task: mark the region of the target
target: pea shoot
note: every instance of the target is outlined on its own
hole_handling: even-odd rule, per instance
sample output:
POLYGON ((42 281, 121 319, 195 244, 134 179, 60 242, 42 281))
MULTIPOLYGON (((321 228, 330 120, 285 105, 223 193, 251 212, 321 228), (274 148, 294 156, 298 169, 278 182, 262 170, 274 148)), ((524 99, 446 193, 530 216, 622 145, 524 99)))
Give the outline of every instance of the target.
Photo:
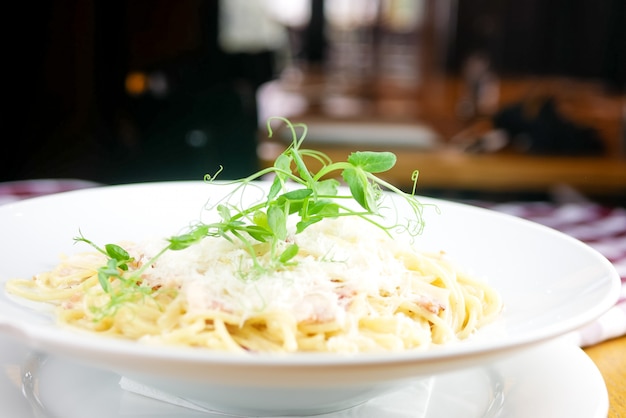
MULTIPOLYGON (((334 162, 325 154, 315 150, 301 148, 307 133, 306 124, 293 124, 287 118, 276 117, 268 119, 267 126, 269 136, 273 136, 272 121, 277 120, 282 121, 293 137, 291 143, 277 158, 272 166, 259 171, 248 177, 231 182, 215 183, 235 186, 227 196, 206 208, 217 213, 217 221, 209 223, 197 223, 182 234, 167 238, 166 246, 159 253, 137 270, 130 272, 129 265, 134 261, 122 247, 112 244, 101 248, 82 236, 74 239, 93 246, 108 258, 107 264, 98 270, 98 279, 105 292, 110 294, 113 301, 116 292, 134 293, 142 288, 140 277, 145 267, 152 264, 165 252, 182 250, 198 243, 206 237, 218 237, 241 244, 252 260, 253 270, 240 273, 242 279, 255 279, 277 270, 287 268, 295 263, 294 259, 299 251, 298 245, 289 236, 289 225, 294 221, 296 235, 310 226, 327 218, 336 218, 346 216, 359 216, 390 234, 393 229, 400 228, 414 237, 421 233, 424 225, 422 218, 423 205, 415 198, 415 187, 418 176, 417 170, 412 174, 413 188, 412 193, 406 193, 377 176, 396 165, 396 155, 390 152, 357 151, 351 154, 346 161, 334 162), (384 189, 402 197, 413 215, 403 223, 385 224, 381 212, 385 199, 384 189), (271 185, 262 198, 249 205, 244 205, 241 198, 248 187, 257 187, 255 180, 260 180, 272 176, 271 185), (315 172, 305 163, 312 159, 320 168, 315 172), (257 253, 260 245, 267 250, 262 259, 257 253), (116 280, 124 285, 114 291, 112 284, 116 280), (348 186, 342 189, 340 179, 348 186)), ((204 181, 214 183, 222 168, 214 175, 205 175, 204 181)))

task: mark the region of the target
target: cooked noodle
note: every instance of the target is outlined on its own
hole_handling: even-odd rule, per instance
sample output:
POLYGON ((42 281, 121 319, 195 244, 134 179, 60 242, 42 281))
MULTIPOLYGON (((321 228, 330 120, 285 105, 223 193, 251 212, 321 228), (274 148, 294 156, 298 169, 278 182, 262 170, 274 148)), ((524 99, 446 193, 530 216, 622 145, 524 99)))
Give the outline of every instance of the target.
MULTIPOLYGON (((261 273, 254 271, 254 262, 240 243, 209 237, 183 251, 169 251, 143 272, 140 283, 125 290, 119 280, 111 279, 112 292, 105 292, 98 279, 98 268, 106 264, 106 256, 96 253, 83 253, 67 256, 51 271, 39 274, 29 280, 17 279, 7 282, 7 290, 12 294, 32 300, 52 302, 59 322, 88 331, 156 344, 179 345, 231 351, 276 352, 366 352, 420 349, 466 339, 482 326, 497 317, 503 307, 499 294, 486 283, 463 272, 442 253, 424 253, 413 246, 393 239, 380 230, 357 218, 341 218, 334 220, 327 219, 288 239, 298 244, 299 251, 293 262, 261 273)), ((164 244, 157 240, 139 244, 125 244, 124 248, 136 259, 130 272, 148 261, 164 244)), ((262 260, 267 249, 259 243, 257 257, 262 260)))

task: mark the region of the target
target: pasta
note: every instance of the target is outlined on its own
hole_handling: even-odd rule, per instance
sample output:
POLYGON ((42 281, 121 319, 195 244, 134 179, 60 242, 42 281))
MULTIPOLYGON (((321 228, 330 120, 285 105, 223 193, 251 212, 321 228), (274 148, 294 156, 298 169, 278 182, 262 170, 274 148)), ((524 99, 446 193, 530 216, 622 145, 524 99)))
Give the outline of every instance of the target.
POLYGON ((350 353, 423 349, 465 339, 498 316, 502 308, 500 294, 485 282, 462 271, 443 252, 426 253, 402 241, 393 239, 381 229, 358 217, 327 218, 297 234, 290 232, 284 244, 297 243, 298 252, 289 262, 259 271, 257 263, 267 258, 266 266, 271 264, 270 253, 275 251, 262 242, 255 244, 256 257, 251 257, 243 242, 207 236, 196 245, 177 251, 168 251, 150 265, 145 266, 163 246, 163 240, 119 244, 132 256, 128 274, 143 268, 139 280, 129 282, 109 277, 104 289, 97 270, 108 262, 106 256, 95 251, 65 256, 55 268, 28 279, 13 279, 6 284, 7 291, 19 297, 52 304, 59 323, 87 331, 159 345, 178 345, 236 352, 327 352, 350 353))

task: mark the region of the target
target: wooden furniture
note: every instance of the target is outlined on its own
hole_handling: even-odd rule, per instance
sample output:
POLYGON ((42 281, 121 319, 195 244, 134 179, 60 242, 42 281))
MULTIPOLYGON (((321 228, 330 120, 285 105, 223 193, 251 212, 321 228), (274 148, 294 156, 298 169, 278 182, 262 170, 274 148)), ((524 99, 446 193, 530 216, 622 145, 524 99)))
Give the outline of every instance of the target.
POLYGON ((606 341, 596 345, 589 347, 584 350, 594 362, 601 372, 606 384, 609 395, 609 411, 608 418, 620 418, 626 416, 626 335, 622 337, 606 341))
MULTIPOLYGON (((595 157, 532 157, 511 154, 483 155, 465 154, 450 148, 428 151, 394 148, 382 146, 374 147, 369 146, 369 150, 391 151, 396 153, 398 159, 395 167, 381 176, 392 183, 406 188, 412 184, 411 177, 414 170, 419 170, 418 190, 440 189, 500 192, 548 192, 561 185, 566 185, 584 193, 592 195, 606 194, 626 196, 626 160, 595 157)), ((343 161, 351 152, 364 149, 357 146, 315 146, 315 148, 327 154, 334 161, 343 161)), ((284 149, 282 144, 274 142, 272 147, 266 147, 262 161, 264 167, 272 163, 278 154, 284 149)))
MULTIPOLYGON (((465 190, 483 192, 511 193, 530 192, 550 193, 553 189, 565 185, 591 197, 613 197, 626 202, 626 138, 624 134, 624 110, 626 106, 626 96, 608 93, 596 84, 565 79, 520 79, 499 81, 498 107, 538 95, 551 94, 558 98, 558 111, 566 118, 575 123, 595 129, 605 143, 606 153, 601 156, 540 156, 505 150, 488 153, 469 153, 459 146, 459 137, 471 135, 471 129, 489 129, 480 126, 481 122, 463 120, 457 113, 457 107, 464 94, 463 83, 455 78, 431 78, 416 86, 401 87, 390 82, 377 82, 368 87, 345 85, 340 89, 322 77, 311 76, 296 83, 283 80, 275 81, 265 96, 259 95, 260 116, 284 116, 295 122, 306 123, 311 130, 317 124, 330 122, 347 126, 374 122, 387 125, 391 131, 398 124, 428 127, 439 135, 438 145, 428 148, 406 145, 389 145, 382 136, 378 143, 340 142, 308 143, 305 147, 317 149, 326 153, 334 160, 343 160, 353 151, 366 149, 392 151, 399 157, 396 166, 385 175, 387 180, 401 187, 410 187, 413 170, 420 170, 418 190, 465 190), (343 108, 329 105, 331 99, 336 101, 344 100, 343 108), (298 105, 287 104, 295 98, 298 105)), ((263 166, 269 165, 289 142, 276 136, 269 140, 263 132, 260 136, 260 159, 263 166)))

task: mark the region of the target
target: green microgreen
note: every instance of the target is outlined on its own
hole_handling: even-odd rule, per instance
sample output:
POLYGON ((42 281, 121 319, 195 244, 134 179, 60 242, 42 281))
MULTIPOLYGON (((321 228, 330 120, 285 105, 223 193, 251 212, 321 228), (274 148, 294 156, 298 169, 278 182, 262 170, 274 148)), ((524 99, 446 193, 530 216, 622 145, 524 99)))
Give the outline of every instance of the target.
POLYGON ((108 294, 110 299, 107 303, 99 307, 90 307, 95 314, 96 321, 115 313, 122 304, 128 301, 135 300, 139 296, 150 296, 152 292, 151 288, 142 285, 139 279, 140 274, 127 275, 124 273, 129 271, 129 264, 135 261, 124 248, 115 244, 107 244, 102 248, 86 238, 80 232, 80 236, 74 238, 74 242, 83 242, 88 244, 104 255, 108 257, 105 265, 98 268, 97 275, 99 283, 103 290, 108 294))
MULTIPOLYGON (((296 235, 312 225, 327 218, 336 218, 344 216, 359 216, 390 234, 391 230, 399 228, 413 237, 421 233, 423 228, 422 214, 423 206, 415 197, 415 187, 418 175, 417 170, 412 174, 413 188, 412 193, 406 193, 375 175, 390 170, 396 163, 396 155, 390 152, 357 151, 351 154, 346 161, 334 162, 325 154, 316 150, 301 148, 307 133, 306 124, 293 124, 287 118, 277 117, 268 119, 267 126, 269 137, 273 135, 271 122, 278 120, 284 123, 292 137, 291 143, 276 159, 273 165, 242 179, 217 184, 236 186, 225 197, 206 207, 218 216, 215 222, 193 224, 185 233, 167 238, 167 246, 143 266, 150 265, 166 251, 182 250, 199 242, 206 237, 219 237, 234 243, 240 243, 250 256, 253 267, 250 271, 240 270, 240 277, 244 279, 255 279, 266 273, 287 268, 295 263, 294 259, 299 251, 298 245, 289 236, 290 221, 294 221, 296 235), (402 223, 386 224, 380 213, 385 201, 385 190, 402 197, 412 215, 402 223), (248 187, 259 187, 254 181, 273 176, 269 190, 252 204, 243 204, 248 187), (319 167, 315 172, 305 163, 310 159, 319 167), (257 254, 259 243, 267 250, 263 257, 257 254), (343 191, 339 178, 348 186, 349 193, 343 191)), ((117 287, 118 291, 133 293, 142 287, 140 278, 143 268, 133 272, 127 270, 133 260, 123 248, 113 244, 100 248, 82 236, 75 240, 88 243, 108 257, 108 263, 98 270, 98 278, 103 289, 117 301, 121 298, 115 295, 111 283, 117 280, 125 285, 117 287)), ((205 182, 214 183, 222 167, 213 175, 205 175, 205 182)))

